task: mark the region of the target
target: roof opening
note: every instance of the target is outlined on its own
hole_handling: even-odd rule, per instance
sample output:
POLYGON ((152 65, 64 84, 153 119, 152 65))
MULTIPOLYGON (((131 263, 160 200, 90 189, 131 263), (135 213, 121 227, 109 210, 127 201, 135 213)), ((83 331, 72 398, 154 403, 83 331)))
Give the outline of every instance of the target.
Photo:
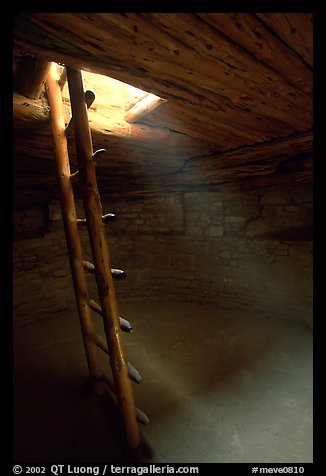
MULTIPOLYGON (((102 115, 102 120, 108 128, 107 121, 113 122, 120 122, 134 123, 166 101, 165 99, 137 88, 128 84, 104 75, 82 71, 84 85, 84 89, 93 91, 95 95, 95 100, 90 109, 102 115)), ((67 82, 62 89, 63 101, 69 101, 69 92, 67 82)), ((64 67, 57 65, 58 77, 62 74, 64 67)), ((94 118, 89 118, 91 123, 94 118)), ((98 122, 99 118, 94 122, 98 122)))

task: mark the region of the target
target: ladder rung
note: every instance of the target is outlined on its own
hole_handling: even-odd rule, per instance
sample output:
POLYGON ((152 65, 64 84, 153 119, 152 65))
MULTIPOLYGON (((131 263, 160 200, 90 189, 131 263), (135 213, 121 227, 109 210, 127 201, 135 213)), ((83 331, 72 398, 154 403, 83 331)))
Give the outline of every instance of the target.
POLYGON ((92 104, 93 103, 95 99, 95 95, 93 91, 87 90, 86 90, 84 94, 84 99, 88 110, 92 104))
POLYGON ((99 159, 104 155, 107 154, 107 150, 105 149, 99 149, 95 151, 92 155, 93 160, 95 161, 99 159))
MULTIPOLYGON (((149 424, 149 420, 146 414, 142 411, 136 407, 136 417, 138 422, 146 426, 147 425, 149 424)), ((102 378, 103 378, 104 383, 106 384, 109 389, 114 395, 116 398, 116 393, 114 385, 110 378, 104 373, 102 378)))
MULTIPOLYGON (((125 319, 121 317, 119 317, 120 327, 123 331, 128 332, 132 332, 132 325, 125 319)), ((91 299, 90 301, 89 299, 89 306, 97 313, 101 315, 102 315, 102 310, 100 305, 95 301, 91 299)))
MULTIPOLYGON (((84 92, 84 99, 88 110, 90 106, 91 106, 95 99, 95 95, 92 91, 88 90, 84 92)), ((73 126, 73 118, 71 118, 66 128, 65 129, 65 134, 67 138, 70 133, 71 133, 73 126)))
POLYGON ((113 213, 110 213, 103 215, 102 218, 103 223, 115 221, 116 217, 117 216, 113 213))
POLYGON ((126 278, 126 272, 120 269, 115 269, 111 268, 111 273, 112 277, 116 280, 122 280, 126 278))
POLYGON ((128 373, 128 374, 131 380, 132 380, 139 385, 142 379, 142 378, 140 374, 136 368, 132 366, 133 365, 128 362, 127 361, 128 373))
POLYGON ((133 329, 132 326, 129 321, 120 316, 119 318, 120 322, 120 325, 121 329, 125 332, 132 332, 133 329))
POLYGON ((54 145, 54 156, 58 181, 62 217, 65 224, 65 234, 70 264, 71 272, 73 278, 75 295, 84 343, 89 372, 93 389, 96 393, 100 394, 104 386, 100 379, 102 374, 101 364, 98 358, 98 350, 92 342, 89 342, 88 336, 94 334, 94 328, 91 316, 91 312, 87 304, 88 299, 87 294, 87 285, 84 273, 81 273, 80 264, 82 257, 82 249, 79 234, 75 223, 72 219, 75 215, 75 208, 73 188, 71 180, 66 180, 71 174, 70 170, 67 140, 62 125, 64 121, 63 108, 61 92, 57 79, 56 65, 52 62, 46 81, 47 98, 50 106, 50 114, 52 133, 54 145))
MULTIPOLYGON (((100 383, 109 391, 108 385, 104 385, 103 374, 101 363, 97 356, 99 350, 92 338, 95 332, 89 330, 93 323, 90 312, 92 309, 101 314, 109 348, 113 385, 126 438, 129 446, 134 449, 140 445, 140 434, 136 419, 136 408, 130 380, 128 376, 127 362, 121 340, 119 325, 123 328, 126 322, 129 324, 126 330, 132 330, 129 322, 120 318, 115 300, 115 293, 110 272, 110 257, 105 230, 102 218, 102 210, 97 184, 95 162, 91 156, 93 152, 92 141, 85 100, 89 108, 88 100, 93 101, 95 96, 92 92, 84 93, 82 71, 67 67, 67 75, 71 108, 73 119, 68 126, 67 134, 73 123, 73 127, 77 156, 79 185, 87 221, 79 219, 77 223, 86 223, 90 240, 98 290, 101 305, 89 300, 87 286, 85 292, 77 292, 79 281, 85 281, 85 274, 81 265, 84 258, 74 259, 74 248, 79 246, 81 255, 81 245, 76 224, 75 206, 67 196, 66 189, 72 187, 72 180, 67 180, 70 174, 69 160, 67 152, 67 138, 62 127, 63 123, 62 103, 53 113, 51 104, 51 118, 56 154, 58 148, 62 156, 57 171, 62 184, 60 194, 62 209, 66 211, 64 218, 68 221, 65 225, 70 265, 77 270, 73 275, 76 292, 77 305, 82 321, 82 313, 80 309, 86 313, 85 321, 88 326, 83 334, 88 363, 92 363, 91 358, 95 363, 95 371, 90 364, 89 369, 93 380, 100 383), (63 143, 64 148, 60 145, 59 140, 63 143), (68 175, 63 174, 67 169, 68 175), (59 138, 57 142, 55 135, 59 138)), ((55 84, 54 71, 56 66, 52 65, 51 81, 55 84)), ((56 99, 60 99, 60 87, 56 81, 59 92, 56 99)), ((52 93, 49 86, 48 91, 52 93)))
POLYGON ((138 422, 146 426, 149 424, 149 419, 145 413, 138 408, 136 406, 136 417, 138 422))
POLYGON ((69 175, 71 176, 69 177, 72 183, 77 183, 79 181, 78 174, 78 169, 77 171, 69 175))
MULTIPOLYGON (((140 374, 136 368, 132 366, 133 365, 128 362, 127 361, 128 372, 129 378, 138 384, 140 383, 142 379, 140 374)), ((97 334, 93 335, 93 339, 97 346, 102 350, 108 355, 109 355, 109 351, 106 340, 101 336, 97 334)))
MULTIPOLYGON (((115 221, 116 217, 116 215, 112 213, 108 213, 108 214, 102 216, 102 219, 103 223, 115 221)), ((77 218, 77 224, 86 224, 87 221, 86 218, 80 219, 77 218)), ((73 174, 69 177, 75 176, 78 172, 78 171, 74 173, 76 174, 73 174)))
MULTIPOLYGON (((123 270, 111 268, 111 273, 112 277, 116 280, 122 280, 126 278, 126 274, 123 270)), ((85 270, 89 272, 94 274, 95 273, 95 269, 94 265, 90 262, 86 261, 83 261, 83 266, 85 270)))
POLYGON ((83 264, 83 268, 87 271, 91 273, 94 273, 95 272, 95 268, 93 264, 92 263, 87 261, 83 261, 82 264, 83 264))

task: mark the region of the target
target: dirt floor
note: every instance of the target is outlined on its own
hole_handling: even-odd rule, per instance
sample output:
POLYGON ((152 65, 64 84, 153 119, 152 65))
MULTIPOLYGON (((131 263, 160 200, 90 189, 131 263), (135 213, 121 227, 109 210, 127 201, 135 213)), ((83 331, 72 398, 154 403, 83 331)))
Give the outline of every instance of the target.
MULTIPOLYGON (((14 462, 53 463, 114 462, 119 463, 264 462, 295 463, 312 461, 312 331, 299 323, 266 318, 245 312, 221 309, 214 306, 185 303, 128 302, 120 304, 120 313, 133 324, 134 331, 130 334, 123 334, 128 359, 142 375, 141 385, 133 384, 137 406, 149 416, 149 426, 141 426, 142 444, 137 452, 130 452, 125 446, 116 409, 108 396, 99 398, 92 395, 88 382, 87 368, 77 314, 63 312, 36 324, 17 329, 14 335, 14 462)), ((97 329, 103 334, 99 316, 94 315, 97 329)))

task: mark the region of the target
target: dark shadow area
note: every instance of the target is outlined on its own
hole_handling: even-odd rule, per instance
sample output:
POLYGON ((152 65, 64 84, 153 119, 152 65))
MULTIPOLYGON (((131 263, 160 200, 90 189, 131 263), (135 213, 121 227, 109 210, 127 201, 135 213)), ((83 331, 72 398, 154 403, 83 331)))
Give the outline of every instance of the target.
POLYGON ((280 230, 276 232, 268 232, 260 234, 255 235, 251 238, 265 240, 263 239, 269 240, 290 241, 313 241, 313 225, 307 225, 305 226, 298 226, 286 229, 280 230))

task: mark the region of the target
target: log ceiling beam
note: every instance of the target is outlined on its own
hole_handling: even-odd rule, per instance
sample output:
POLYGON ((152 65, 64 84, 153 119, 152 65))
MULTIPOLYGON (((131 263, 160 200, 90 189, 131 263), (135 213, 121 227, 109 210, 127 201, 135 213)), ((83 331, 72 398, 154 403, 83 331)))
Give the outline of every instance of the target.
POLYGON ((44 84, 51 65, 48 61, 34 57, 29 55, 25 55, 21 59, 18 70, 15 76, 15 89, 27 98, 35 99, 39 98, 40 94, 44 89, 44 84))
POLYGON ((265 23, 268 28, 275 33, 299 55, 312 69, 313 65, 313 35, 306 32, 312 32, 312 26, 313 20, 312 13, 302 13, 298 14, 294 13, 256 13, 256 16, 265 23))
MULTIPOLYGON (((286 79, 276 70, 253 57, 251 53, 235 43, 230 44, 230 39, 207 23, 207 19, 197 18, 190 14, 175 15, 171 14, 41 14, 24 14, 16 20, 17 28, 14 40, 20 46, 48 59, 111 76, 169 100, 202 104, 214 108, 216 96, 227 97, 231 102, 283 121, 296 121, 294 111, 299 115, 298 127, 308 127, 311 120, 311 106, 312 72, 302 63, 299 76, 297 58, 293 59, 293 51, 274 41, 268 50, 271 57, 279 58, 279 69, 286 63, 290 72, 286 79), (293 77, 298 77, 294 85, 288 81, 293 77), (174 27, 174 37, 171 31, 174 27)), ((262 33, 263 40, 271 34, 267 30, 262 33)))
MULTIPOLYGON (((142 89, 119 103, 110 103, 110 93, 97 96, 88 113, 94 148, 107 148, 109 154, 97 162, 99 182, 107 190, 141 194, 158 190, 181 190, 193 187, 215 187, 222 183, 237 181, 259 185, 279 176, 281 183, 312 181, 312 15, 307 13, 21 13, 16 16, 14 31, 14 69, 19 80, 19 60, 26 55, 33 55, 39 63, 53 61, 74 68, 101 74, 142 89), (168 101, 148 113, 145 102, 149 92, 168 101)), ((14 131, 15 181, 18 188, 34 184, 49 191, 52 185, 51 160, 52 146, 46 97, 26 100, 26 96, 14 93, 14 131)), ((69 97, 63 90, 66 124, 70 119, 69 97)), ((76 156, 71 152, 72 165, 76 164, 76 156)))

